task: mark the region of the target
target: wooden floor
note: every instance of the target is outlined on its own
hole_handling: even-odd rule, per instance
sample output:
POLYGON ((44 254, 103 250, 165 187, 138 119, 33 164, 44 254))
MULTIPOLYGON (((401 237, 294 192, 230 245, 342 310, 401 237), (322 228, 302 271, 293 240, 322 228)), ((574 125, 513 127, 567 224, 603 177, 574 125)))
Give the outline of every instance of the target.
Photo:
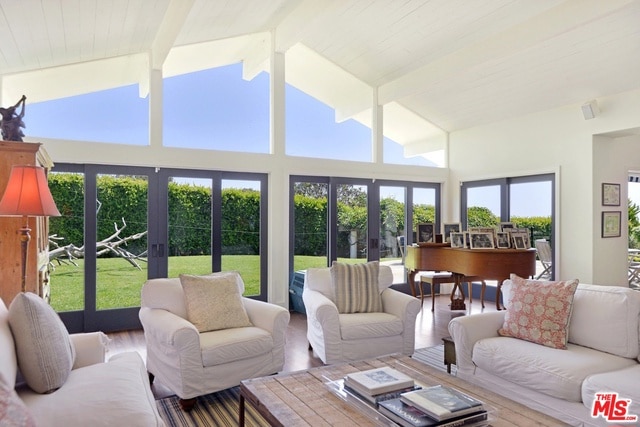
MULTIPOLYGON (((416 322, 416 337, 415 348, 422 348, 442 344, 442 338, 449 335, 447 328, 449 321, 454 317, 496 310, 494 302, 486 301, 484 310, 478 299, 474 299, 472 305, 466 300, 466 310, 451 311, 449 307, 450 300, 448 295, 436 296, 435 311, 431 313, 431 304, 430 297, 425 298, 423 308, 418 314, 416 322)), ((306 369, 322 365, 322 361, 313 355, 308 349, 308 342, 306 338, 306 316, 296 312, 291 312, 291 318, 287 332, 287 340, 285 350, 285 364, 282 372, 289 372, 306 369)), ((144 337, 142 330, 111 333, 107 335, 111 338, 110 349, 107 357, 126 351, 138 351, 146 360, 146 349, 144 337)), ((162 398, 174 394, 156 380, 152 388, 156 398, 162 398)))

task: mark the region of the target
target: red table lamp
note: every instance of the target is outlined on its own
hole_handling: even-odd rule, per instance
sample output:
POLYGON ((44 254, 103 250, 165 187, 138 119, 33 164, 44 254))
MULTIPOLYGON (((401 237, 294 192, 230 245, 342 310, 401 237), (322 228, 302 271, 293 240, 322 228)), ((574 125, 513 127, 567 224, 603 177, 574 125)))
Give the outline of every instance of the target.
POLYGON ((17 165, 12 168, 5 192, 0 202, 0 216, 24 216, 25 224, 20 230, 21 235, 22 265, 22 292, 26 291, 26 272, 27 252, 31 230, 28 223, 28 216, 60 216, 48 186, 48 183, 44 168, 36 166, 17 165))

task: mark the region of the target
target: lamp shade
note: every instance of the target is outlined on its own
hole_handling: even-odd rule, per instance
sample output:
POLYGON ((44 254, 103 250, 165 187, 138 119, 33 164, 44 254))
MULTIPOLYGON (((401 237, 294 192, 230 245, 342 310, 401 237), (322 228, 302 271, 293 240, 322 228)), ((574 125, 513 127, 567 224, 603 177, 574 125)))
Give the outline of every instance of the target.
POLYGON ((36 166, 20 165, 15 165, 12 168, 5 192, 0 202, 0 216, 60 216, 60 215, 49 189, 47 180, 44 168, 36 166))

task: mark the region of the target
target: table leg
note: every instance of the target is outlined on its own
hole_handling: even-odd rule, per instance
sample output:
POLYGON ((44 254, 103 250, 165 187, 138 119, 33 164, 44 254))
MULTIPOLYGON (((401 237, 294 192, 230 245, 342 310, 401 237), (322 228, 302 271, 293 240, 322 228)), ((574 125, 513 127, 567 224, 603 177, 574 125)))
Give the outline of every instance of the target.
POLYGON ((240 393, 239 402, 239 427, 244 427, 245 425, 245 400, 244 396, 240 393))

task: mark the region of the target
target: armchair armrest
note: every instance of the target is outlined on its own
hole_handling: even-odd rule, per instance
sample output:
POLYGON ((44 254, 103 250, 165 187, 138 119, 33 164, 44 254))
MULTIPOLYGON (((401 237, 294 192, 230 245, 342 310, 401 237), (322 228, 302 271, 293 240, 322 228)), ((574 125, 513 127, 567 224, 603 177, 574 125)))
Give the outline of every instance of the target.
POLYGON ((420 303, 416 298, 393 289, 387 288, 381 294, 384 312, 394 315, 402 320, 404 328, 403 337, 403 354, 412 355, 415 350, 415 329, 416 317, 420 310, 420 303))
POLYGON ((491 312, 453 318, 448 325, 449 332, 455 344, 456 358, 456 364, 460 370, 468 370, 474 367, 472 360, 473 348, 476 342, 482 339, 499 336, 498 329, 502 327, 506 311, 500 311, 498 312, 491 312))
POLYGON ((290 317, 289 311, 284 308, 277 305, 261 301, 243 297, 243 303, 252 324, 255 326, 270 332, 277 344, 279 342, 284 343, 286 334, 286 330, 290 317))
POLYGON ((328 363, 334 360, 340 360, 340 343, 341 343, 339 314, 337 307, 332 301, 320 292, 309 289, 305 287, 302 295, 307 315, 307 338, 315 353, 319 355, 324 355, 324 360, 328 363))
POLYGON ((76 355, 72 369, 75 369, 91 365, 105 362, 108 349, 108 345, 111 340, 102 332, 92 332, 90 333, 84 333, 70 334, 69 336, 71 342, 74 347, 76 355))
POLYGON ((145 307, 141 307, 139 315, 143 327, 148 348, 165 348, 163 351, 170 348, 177 352, 185 353, 187 352, 193 355, 199 355, 198 357, 201 361, 199 332, 195 326, 187 320, 168 311, 163 309, 157 309, 145 307))

